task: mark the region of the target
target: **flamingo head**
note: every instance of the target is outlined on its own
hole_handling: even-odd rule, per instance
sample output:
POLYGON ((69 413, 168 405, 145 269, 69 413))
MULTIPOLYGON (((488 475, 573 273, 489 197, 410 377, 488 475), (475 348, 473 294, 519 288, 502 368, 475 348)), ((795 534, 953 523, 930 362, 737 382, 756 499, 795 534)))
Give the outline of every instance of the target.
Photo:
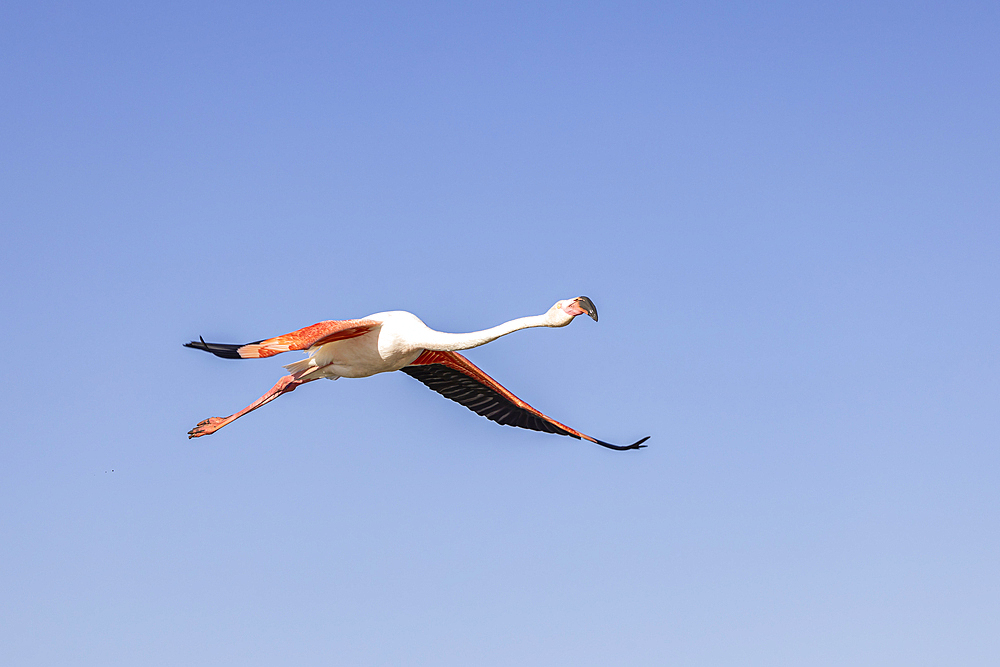
POLYGON ((595 322, 599 320, 596 308, 591 300, 585 296, 581 296, 576 298, 557 302, 550 310, 550 316, 554 321, 556 326, 567 326, 577 315, 586 314, 592 318, 595 322))

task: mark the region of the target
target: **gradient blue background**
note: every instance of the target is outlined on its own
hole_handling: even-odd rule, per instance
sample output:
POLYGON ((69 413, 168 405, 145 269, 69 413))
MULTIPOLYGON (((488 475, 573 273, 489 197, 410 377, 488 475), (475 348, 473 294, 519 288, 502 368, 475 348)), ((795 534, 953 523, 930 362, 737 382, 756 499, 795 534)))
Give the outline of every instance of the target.
POLYGON ((0 15, 0 274, 5 374, 0 393, 0 648, 4 665, 1000 665, 1000 352, 1000 6, 996 3, 332 3, 34 3, 6 4, 0 15), (602 321, 520 332, 468 354, 473 361, 538 408, 596 437, 623 443, 650 434, 649 449, 621 454, 565 438, 496 426, 400 374, 311 384, 207 438, 188 442, 184 432, 206 416, 230 414, 270 388, 287 360, 233 363, 180 347, 193 337, 242 343, 321 321, 405 308, 440 330, 469 331, 530 314, 580 293, 594 298, 602 321))

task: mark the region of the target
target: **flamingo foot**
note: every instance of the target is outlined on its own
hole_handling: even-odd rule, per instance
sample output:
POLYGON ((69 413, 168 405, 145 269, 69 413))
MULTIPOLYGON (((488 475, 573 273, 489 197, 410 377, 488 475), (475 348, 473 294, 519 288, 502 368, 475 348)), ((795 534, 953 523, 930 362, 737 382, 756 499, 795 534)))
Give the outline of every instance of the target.
POLYGON ((225 419, 220 417, 211 417, 200 422, 192 429, 188 433, 189 439, 212 434, 227 423, 225 419))

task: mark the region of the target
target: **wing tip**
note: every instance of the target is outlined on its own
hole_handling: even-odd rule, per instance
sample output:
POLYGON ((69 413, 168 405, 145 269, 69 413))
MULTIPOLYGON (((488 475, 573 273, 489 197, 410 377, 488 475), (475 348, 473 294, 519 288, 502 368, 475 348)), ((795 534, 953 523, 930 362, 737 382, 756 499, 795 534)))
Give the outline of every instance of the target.
POLYGON ((222 358, 233 359, 239 359, 243 358, 238 351, 241 345, 214 343, 207 343, 201 336, 197 341, 193 341, 183 344, 184 347, 205 351, 222 358))
POLYGON ((651 436, 645 436, 631 445, 623 446, 614 445, 606 442, 595 439, 593 439, 594 442, 604 447, 618 451, 635 450, 648 447, 644 444, 651 436))

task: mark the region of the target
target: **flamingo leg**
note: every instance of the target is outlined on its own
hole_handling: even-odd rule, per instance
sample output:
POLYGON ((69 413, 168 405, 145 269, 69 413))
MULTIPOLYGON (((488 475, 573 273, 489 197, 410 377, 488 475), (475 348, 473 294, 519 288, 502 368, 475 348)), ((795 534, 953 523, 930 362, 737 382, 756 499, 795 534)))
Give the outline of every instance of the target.
POLYGON ((319 378, 302 379, 300 374, 291 374, 283 377, 266 393, 242 410, 227 417, 212 417, 199 422, 193 429, 188 432, 189 439, 209 435, 242 416, 270 402, 283 394, 291 392, 298 386, 319 378))

